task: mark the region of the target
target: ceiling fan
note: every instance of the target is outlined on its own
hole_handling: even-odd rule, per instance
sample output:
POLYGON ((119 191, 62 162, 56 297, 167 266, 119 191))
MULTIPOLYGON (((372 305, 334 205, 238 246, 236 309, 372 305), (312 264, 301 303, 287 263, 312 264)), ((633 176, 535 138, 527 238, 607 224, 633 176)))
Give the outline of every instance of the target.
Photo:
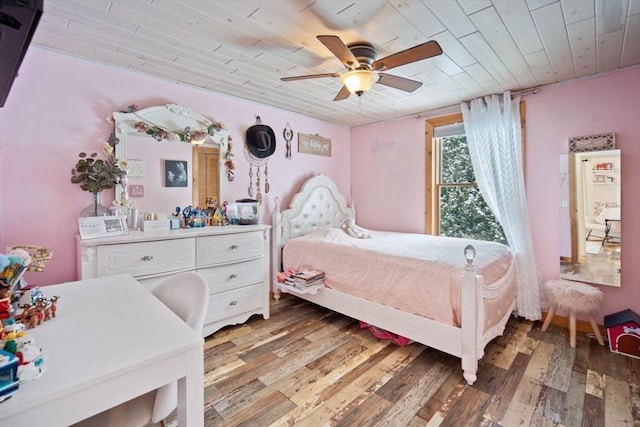
POLYGON ((408 92, 413 92, 422 86, 422 82, 388 74, 383 72, 390 69, 442 54, 442 49, 436 41, 431 41, 415 46, 380 59, 376 59, 377 52, 373 45, 367 42, 356 42, 345 45, 338 36, 330 35, 320 35, 316 38, 327 47, 343 64, 349 70, 344 73, 328 73, 287 77, 280 78, 284 81, 290 81, 328 77, 339 77, 344 86, 333 100, 337 101, 346 99, 352 94, 359 96, 372 88, 373 84, 378 83, 390 87, 408 92))

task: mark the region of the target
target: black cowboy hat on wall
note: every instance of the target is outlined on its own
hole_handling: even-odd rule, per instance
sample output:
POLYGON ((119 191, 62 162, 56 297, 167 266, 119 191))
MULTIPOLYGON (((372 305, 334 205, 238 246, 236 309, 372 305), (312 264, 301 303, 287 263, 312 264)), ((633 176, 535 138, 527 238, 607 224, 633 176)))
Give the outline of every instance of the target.
POLYGON ((259 116, 256 116, 256 124, 252 126, 247 130, 246 141, 247 148, 251 154, 257 158, 266 158, 274 154, 276 146, 276 140, 274 132, 271 127, 262 124, 259 116))

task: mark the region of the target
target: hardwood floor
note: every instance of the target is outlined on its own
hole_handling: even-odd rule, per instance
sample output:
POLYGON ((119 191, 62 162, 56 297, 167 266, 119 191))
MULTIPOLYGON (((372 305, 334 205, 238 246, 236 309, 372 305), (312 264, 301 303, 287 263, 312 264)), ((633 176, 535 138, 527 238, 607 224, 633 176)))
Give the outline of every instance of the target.
MULTIPOLYGON (((547 332, 540 332, 541 323, 511 318, 504 335, 490 343, 480 364, 477 383, 469 387, 463 379, 459 359, 416 343, 401 347, 376 339, 366 330, 360 329, 357 321, 285 294, 279 302, 272 302, 272 313, 269 321, 255 315, 245 324, 226 328, 205 339, 205 426, 492 426, 640 426, 640 360, 612 353, 584 334, 579 333, 577 348, 569 348, 567 329, 552 325, 547 332)), ((175 426, 175 414, 168 419, 168 426, 175 426)))
POLYGON ((579 259, 578 264, 561 263, 560 270, 561 278, 582 281, 589 283, 608 283, 620 286, 621 274, 621 246, 619 241, 607 242, 601 245, 599 241, 591 242, 595 244, 597 249, 597 253, 587 253, 579 259))

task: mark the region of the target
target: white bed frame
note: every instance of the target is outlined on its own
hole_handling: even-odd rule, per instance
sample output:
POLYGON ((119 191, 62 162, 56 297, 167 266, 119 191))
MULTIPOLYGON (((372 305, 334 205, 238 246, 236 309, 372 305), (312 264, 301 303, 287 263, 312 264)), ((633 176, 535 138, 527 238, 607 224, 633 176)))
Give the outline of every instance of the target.
POLYGON ((483 333, 483 297, 491 297, 491 290, 484 287, 482 276, 475 274, 472 253, 460 254, 462 263, 466 256, 467 261, 462 278, 461 301, 461 327, 450 326, 429 319, 356 297, 325 287, 305 292, 282 285, 276 279, 276 274, 282 270, 282 249, 288 240, 305 234, 320 226, 338 226, 347 218, 355 218, 355 209, 348 206, 333 181, 321 174, 309 179, 298 193, 292 198, 289 209, 280 211, 279 201, 276 197, 273 218, 273 287, 274 297, 278 300, 281 292, 287 292, 314 303, 332 310, 379 327, 460 358, 464 377, 468 384, 473 384, 477 378, 478 361, 484 354, 484 349, 488 342, 502 334, 514 306, 515 300, 504 317, 498 323, 483 333))

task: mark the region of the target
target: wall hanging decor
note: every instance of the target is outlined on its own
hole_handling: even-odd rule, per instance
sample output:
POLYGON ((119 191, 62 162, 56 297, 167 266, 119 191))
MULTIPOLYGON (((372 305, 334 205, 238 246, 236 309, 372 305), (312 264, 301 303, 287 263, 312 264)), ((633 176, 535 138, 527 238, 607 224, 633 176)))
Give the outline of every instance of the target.
POLYGON ((287 123, 283 131, 283 136, 285 140, 285 158, 287 159, 291 159, 292 155, 291 150, 291 142, 293 138, 293 134, 294 135, 289 123, 287 123))
POLYGON ((579 152, 598 151, 615 149, 615 137, 614 133, 607 133, 609 134, 604 134, 585 136, 573 137, 569 138, 569 152, 579 152))
POLYGON ((268 159, 275 152, 276 144, 276 140, 275 135, 271 127, 262 124, 260 116, 256 116, 256 124, 248 128, 246 135, 246 143, 244 147, 244 151, 245 157, 250 164, 249 173, 249 177, 248 196, 254 198, 253 183, 253 168, 256 167, 255 199, 260 203, 262 202, 261 183, 261 170, 264 174, 264 193, 269 193, 268 170, 268 159))
POLYGON ((327 157, 331 157, 331 139, 323 137, 318 134, 313 135, 313 134, 298 133, 298 152, 301 153, 325 156, 327 157))
POLYGON ((127 159, 127 175, 130 177, 144 177, 144 161, 139 159, 127 159))

